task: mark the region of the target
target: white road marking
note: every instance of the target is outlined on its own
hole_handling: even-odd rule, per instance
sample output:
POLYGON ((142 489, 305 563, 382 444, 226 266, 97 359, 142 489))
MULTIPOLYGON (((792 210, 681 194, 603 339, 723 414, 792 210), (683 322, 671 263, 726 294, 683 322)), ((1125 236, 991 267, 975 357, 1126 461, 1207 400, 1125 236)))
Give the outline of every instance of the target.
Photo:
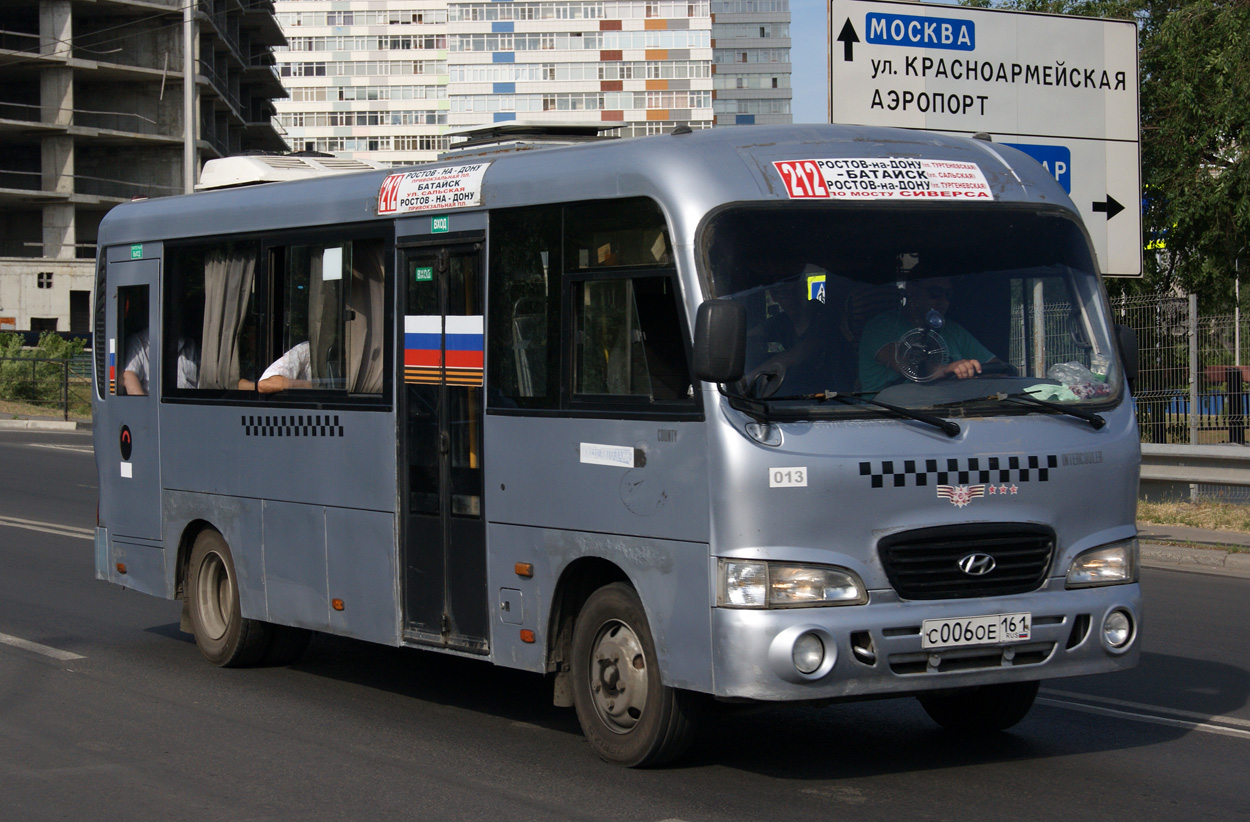
POLYGON ((30 447, 45 448, 91 454, 94 450, 93 446, 72 445, 45 443, 29 443, 30 447))
POLYGON ((1250 739, 1250 731, 1202 722, 1195 722, 1145 714, 1061 700, 1039 697, 1036 703, 1070 710, 1186 729, 1246 739, 1250 739))
POLYGON ((86 658, 84 656, 26 640, 0 633, 0 644, 5 644, 53 658, 62 661, 67 661, 86 658))
POLYGON ((1220 715, 1213 716, 1205 713, 1188 711, 1117 699, 1047 688, 1042 690, 1041 695, 1046 696, 1063 697, 1076 701, 1100 703, 1178 717, 1210 722, 1216 722, 1250 728, 1250 720, 1220 715))
POLYGON ((94 530, 90 528, 84 528, 45 522, 27 520, 14 517, 0 516, 0 526, 9 526, 74 538, 94 540, 94 530))

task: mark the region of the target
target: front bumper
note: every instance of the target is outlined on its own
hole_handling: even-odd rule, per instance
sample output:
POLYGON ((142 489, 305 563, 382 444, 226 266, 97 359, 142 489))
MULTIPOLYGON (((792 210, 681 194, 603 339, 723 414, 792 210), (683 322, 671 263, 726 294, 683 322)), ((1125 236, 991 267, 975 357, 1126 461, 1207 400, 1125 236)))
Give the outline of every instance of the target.
POLYGON ((868 605, 778 610, 747 610, 712 608, 714 694, 720 697, 775 701, 814 700, 915 693, 924 691, 1109 672, 1136 666, 1140 652, 1140 587, 1138 583, 1065 591, 1062 578, 1051 579, 1039 590, 1025 594, 990 598, 931 601, 899 601, 892 591, 872 591, 868 605), (1031 638, 1024 642, 953 649, 928 650, 921 648, 920 625, 926 619, 955 618, 1023 612, 1032 614, 1031 638), (825 645, 826 660, 814 673, 804 674, 795 668, 791 651, 799 636, 814 631, 825 645), (1102 627, 1107 615, 1118 609, 1131 618, 1132 637, 1118 650, 1104 642, 1102 627))

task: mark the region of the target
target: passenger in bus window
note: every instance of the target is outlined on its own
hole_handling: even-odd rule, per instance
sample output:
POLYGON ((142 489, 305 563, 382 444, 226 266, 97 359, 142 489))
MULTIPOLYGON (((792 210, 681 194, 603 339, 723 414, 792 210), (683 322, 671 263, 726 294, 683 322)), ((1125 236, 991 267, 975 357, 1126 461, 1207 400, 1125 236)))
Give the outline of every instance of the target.
MULTIPOLYGON (((127 395, 147 395, 149 382, 149 333, 147 328, 128 337, 126 345, 123 384, 127 395)), ((184 337, 179 342, 176 384, 178 388, 196 388, 198 383, 199 363, 199 349, 194 341, 184 337)))
POLYGON ((259 393, 274 393, 291 389, 309 388, 313 387, 310 348, 310 342, 304 341, 290 349, 264 371, 256 384, 256 388, 259 393))
POLYGON ((874 393, 906 379, 918 382, 926 382, 950 376, 965 380, 981 374, 985 363, 1003 362, 963 327, 947 317, 954 292, 952 279, 947 276, 921 278, 918 264, 909 273, 904 304, 875 317, 866 324, 862 334, 859 351, 859 373, 861 390, 874 393), (917 360, 915 353, 927 345, 929 356, 917 360))

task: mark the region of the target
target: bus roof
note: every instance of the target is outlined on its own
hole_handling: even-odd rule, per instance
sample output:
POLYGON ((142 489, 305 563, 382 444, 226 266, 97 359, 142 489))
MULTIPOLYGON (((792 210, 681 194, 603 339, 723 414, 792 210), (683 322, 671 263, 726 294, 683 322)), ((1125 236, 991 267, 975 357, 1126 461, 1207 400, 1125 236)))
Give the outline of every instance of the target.
MULTIPOLYGON (((999 143, 921 131, 833 125, 790 125, 713 129, 531 150, 481 157, 491 164, 483 177, 480 207, 485 209, 596 199, 647 196, 658 200, 670 218, 677 243, 686 243, 705 214, 725 203, 787 200, 791 197, 773 162, 790 160, 903 158, 978 164, 995 202, 1046 204, 1076 213, 1075 207, 1051 175, 1028 155, 999 143)), ((331 175, 309 180, 273 183, 129 203, 116 207, 101 221, 98 246, 353 223, 395 217, 377 215, 379 189, 388 176, 400 169, 331 175)), ((464 159, 421 165, 421 169, 464 164, 464 159)))

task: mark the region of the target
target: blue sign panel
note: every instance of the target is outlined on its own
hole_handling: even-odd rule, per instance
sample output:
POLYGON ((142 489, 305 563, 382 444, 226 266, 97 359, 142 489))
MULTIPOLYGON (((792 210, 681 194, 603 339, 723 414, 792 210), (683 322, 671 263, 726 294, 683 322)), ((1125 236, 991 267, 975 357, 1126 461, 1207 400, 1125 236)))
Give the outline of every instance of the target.
POLYGON ((1071 194, 1071 152, 1066 146, 1003 143, 1027 154, 1041 164, 1056 180, 1069 195, 1071 194))
POLYGON ((877 13, 866 14, 867 42, 872 44, 948 50, 971 51, 975 50, 975 24, 970 20, 963 19, 877 13))

